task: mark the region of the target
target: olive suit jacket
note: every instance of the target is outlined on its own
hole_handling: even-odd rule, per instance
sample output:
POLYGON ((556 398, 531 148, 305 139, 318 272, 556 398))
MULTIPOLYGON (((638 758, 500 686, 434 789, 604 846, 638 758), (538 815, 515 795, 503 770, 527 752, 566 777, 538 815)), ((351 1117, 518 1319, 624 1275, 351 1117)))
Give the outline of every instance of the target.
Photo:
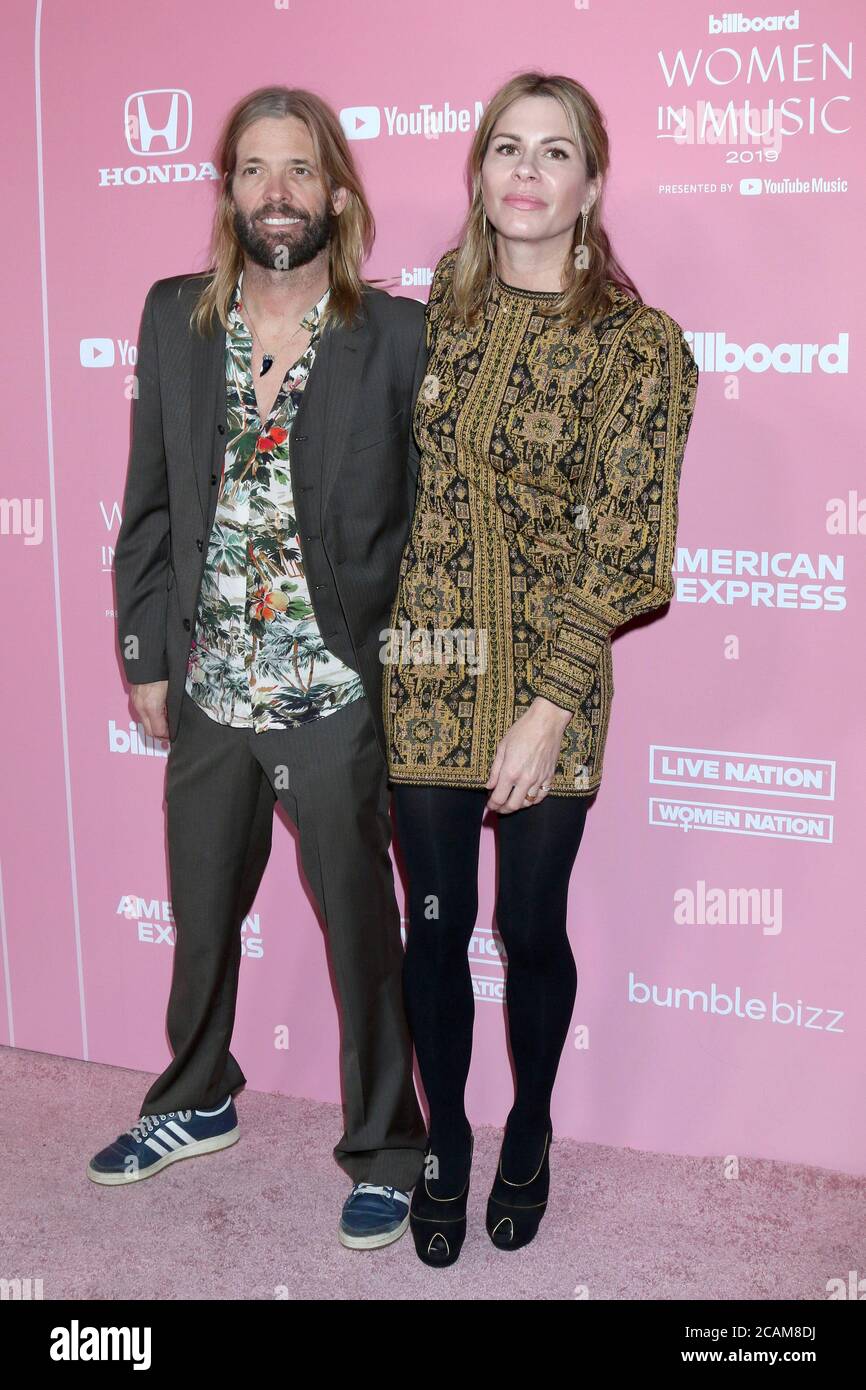
MULTIPOLYGON (((427 363, 423 304, 365 286, 361 312, 352 325, 326 324, 290 433, 289 457, 299 544, 316 622, 327 648, 361 675, 383 758, 388 762, 382 715, 381 633, 388 625, 414 506, 419 457, 412 431, 412 411, 427 363)), ((200 277, 179 276, 158 280, 147 293, 141 324, 129 464, 115 558, 118 636, 125 673, 130 684, 168 680, 167 707, 170 740, 177 736, 201 582, 219 492, 226 442, 225 328, 204 337, 189 327, 189 317, 204 283, 200 277)))

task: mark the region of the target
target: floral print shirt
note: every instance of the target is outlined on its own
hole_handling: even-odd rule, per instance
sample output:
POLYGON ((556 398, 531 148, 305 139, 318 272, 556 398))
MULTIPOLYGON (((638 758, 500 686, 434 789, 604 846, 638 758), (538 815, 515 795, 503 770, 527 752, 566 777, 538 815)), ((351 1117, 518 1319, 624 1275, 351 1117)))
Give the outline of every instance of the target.
POLYGON ((219 723, 251 728, 256 732, 291 727, 329 714, 365 694, 359 675, 326 649, 316 622, 298 540, 289 463, 290 429, 317 352, 320 318, 329 297, 329 288, 301 322, 312 334, 307 349, 286 374, 266 422, 259 419, 251 367, 252 337, 240 313, 243 276, 241 271, 228 319, 225 354, 227 398, 227 443, 219 496, 208 545, 185 689, 203 711, 219 723))

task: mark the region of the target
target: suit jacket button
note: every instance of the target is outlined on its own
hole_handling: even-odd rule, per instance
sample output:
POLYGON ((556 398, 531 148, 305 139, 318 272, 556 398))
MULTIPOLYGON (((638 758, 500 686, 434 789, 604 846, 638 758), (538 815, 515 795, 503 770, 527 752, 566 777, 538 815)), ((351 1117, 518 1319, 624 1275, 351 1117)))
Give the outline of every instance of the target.
POLYGON ((183 625, 185 630, 188 631, 190 630, 190 619, 183 619, 183 625))
POLYGON ((221 435, 225 434, 225 428, 222 424, 218 424, 217 429, 219 434, 221 435))
POLYGON ((197 548, 201 553, 202 549, 202 543, 201 539, 197 539, 196 542, 197 548))
POLYGON ((217 475, 212 473, 211 478, 211 484, 214 485, 217 483, 217 475))

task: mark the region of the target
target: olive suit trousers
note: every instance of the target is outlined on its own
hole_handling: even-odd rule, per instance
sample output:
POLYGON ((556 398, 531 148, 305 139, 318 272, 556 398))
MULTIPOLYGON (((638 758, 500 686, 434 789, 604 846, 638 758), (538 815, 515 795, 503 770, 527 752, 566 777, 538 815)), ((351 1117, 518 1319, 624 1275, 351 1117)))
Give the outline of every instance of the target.
POLYGON ((176 932, 173 974, 166 1024, 174 1059, 147 1092, 140 1114, 210 1108, 243 1085, 246 1079, 230 1049, 236 1008, 242 923, 252 906, 270 854, 275 803, 278 798, 298 829, 302 865, 325 928, 341 1018, 340 1066, 344 1109, 344 1132, 332 1153, 352 1180, 411 1189, 422 1172, 426 1134, 413 1083, 411 1046, 402 998, 403 951, 389 848, 391 833, 386 766, 377 742, 366 695, 319 719, 282 730, 258 731, 217 723, 184 691, 182 714, 168 756, 166 775, 167 829, 171 892, 176 932))

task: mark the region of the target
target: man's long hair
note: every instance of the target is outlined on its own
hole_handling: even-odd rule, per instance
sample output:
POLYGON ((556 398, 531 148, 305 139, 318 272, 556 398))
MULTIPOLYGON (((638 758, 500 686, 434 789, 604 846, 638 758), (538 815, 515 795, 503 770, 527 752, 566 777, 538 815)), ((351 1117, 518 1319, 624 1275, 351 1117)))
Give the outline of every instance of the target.
POLYGON ((190 325, 201 334, 213 332, 215 317, 227 328, 232 294, 243 265, 243 253, 234 229, 234 212, 231 201, 231 187, 236 167, 238 142, 247 127, 264 118, 297 117, 309 131, 320 176, 329 195, 341 186, 348 191, 347 203, 338 217, 328 249, 330 295, 321 321, 322 327, 332 319, 348 326, 359 312, 365 283, 360 268, 370 253, 375 235, 375 222, 338 117, 317 94, 303 89, 275 86, 258 89, 239 101, 227 116, 213 160, 222 180, 212 231, 210 268, 201 274, 209 278, 190 317, 190 325))
POLYGON ((609 306, 608 280, 640 301, 640 293, 615 256, 603 223, 601 206, 609 160, 609 143, 602 112, 588 90, 569 77, 532 71, 516 75, 495 93, 483 114, 471 146, 467 164, 469 208, 460 233, 450 292, 451 307, 467 327, 475 324, 485 307, 492 289, 496 264, 496 233, 488 218, 485 231, 480 170, 493 132, 503 112, 513 102, 525 96, 550 96, 559 102, 565 113, 572 137, 585 162, 587 179, 602 178, 602 186, 587 216, 588 269, 576 269, 573 255, 581 241, 582 215, 575 226, 573 242, 564 267, 563 300, 556 310, 539 307, 539 314, 554 313, 573 326, 602 315, 609 306))

